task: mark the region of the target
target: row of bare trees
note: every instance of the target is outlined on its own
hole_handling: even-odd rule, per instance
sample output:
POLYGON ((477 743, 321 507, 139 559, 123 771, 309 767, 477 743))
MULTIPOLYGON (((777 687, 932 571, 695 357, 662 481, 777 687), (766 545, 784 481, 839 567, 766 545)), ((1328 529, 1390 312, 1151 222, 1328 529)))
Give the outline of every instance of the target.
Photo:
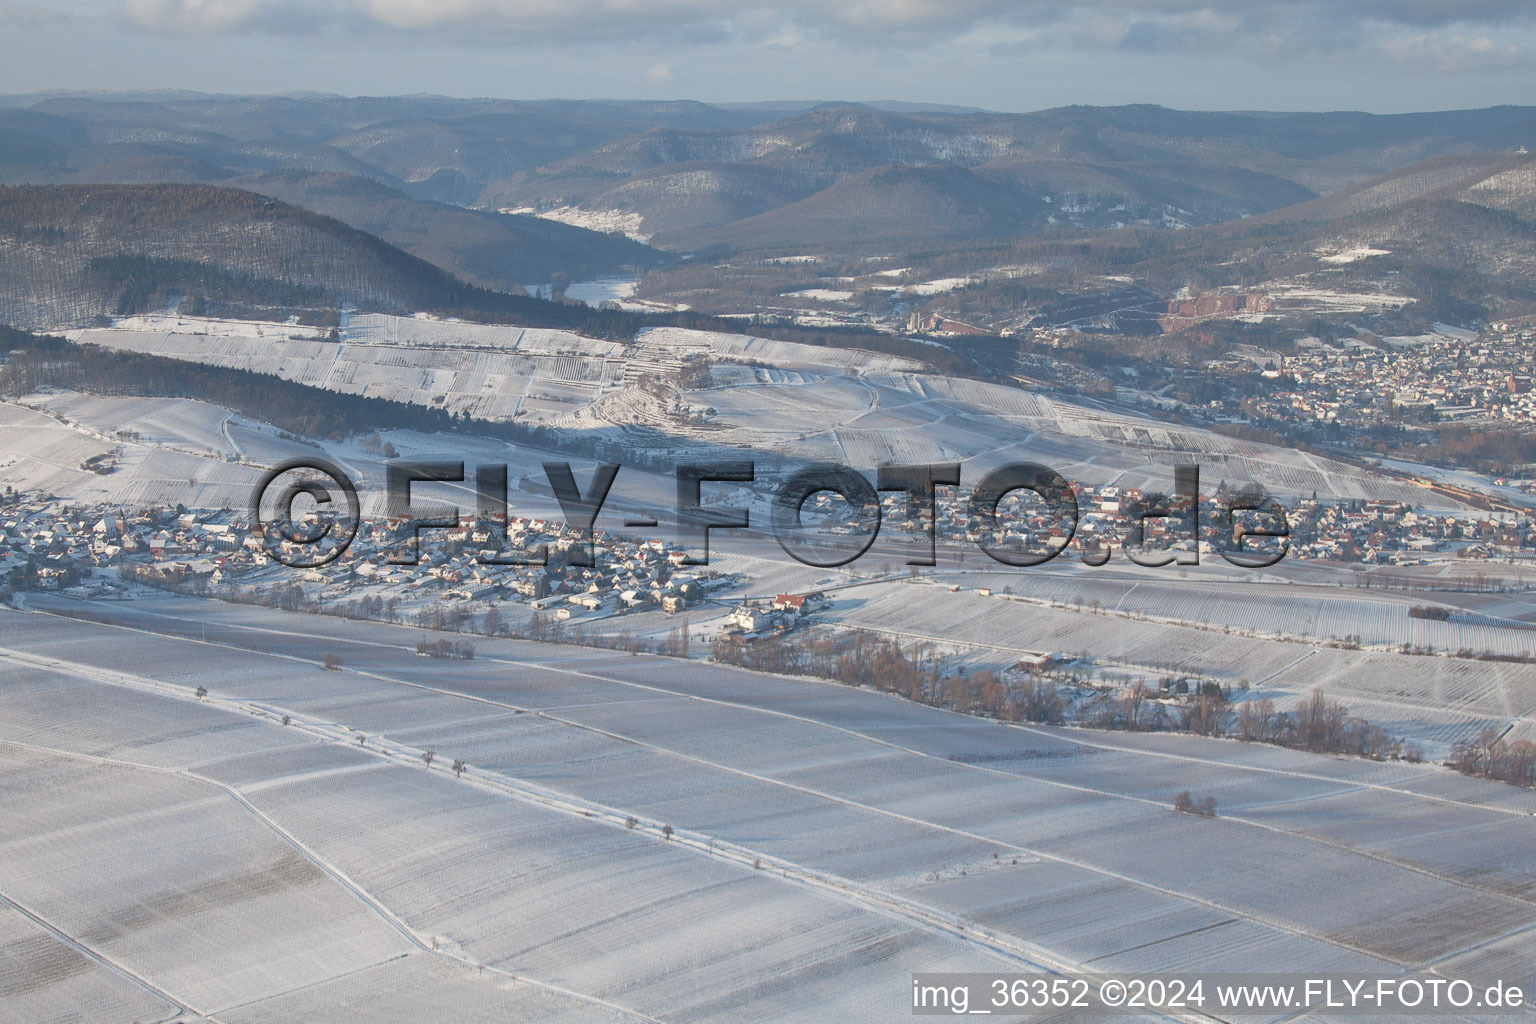
MULTIPOLYGON (((942 675, 936 658, 919 643, 904 647, 899 641, 855 631, 841 636, 789 637, 757 642, 723 636, 712 648, 715 661, 771 672, 820 676, 902 695, 919 702, 1008 721, 1061 724, 1070 703, 1053 681, 1032 673, 1022 684, 1005 682, 990 670, 942 675)), ((1351 714, 1346 706, 1316 689, 1293 711, 1280 712, 1268 697, 1234 704, 1218 683, 1206 682, 1176 701, 1168 701, 1164 692, 1138 679, 1116 694, 1104 694, 1087 702, 1078 712, 1077 720, 1091 727, 1130 731, 1173 731, 1278 745, 1324 753, 1343 753, 1378 759, 1424 760, 1423 746, 1389 735, 1380 725, 1351 714)), ((1517 773, 1526 763, 1523 747, 1510 761, 1517 773)), ((1485 758, 1480 763, 1503 763, 1485 758)))
POLYGON ((1466 774, 1477 775, 1527 787, 1536 786, 1536 743, 1525 739, 1507 741, 1499 730, 1487 727, 1474 740, 1461 740, 1454 745, 1448 763, 1466 774))
POLYGON ((1320 752, 1346 753, 1378 759, 1402 759, 1414 762, 1422 761, 1424 754, 1420 744, 1389 736, 1379 725, 1350 714, 1346 706, 1330 699, 1318 687, 1294 710, 1288 713, 1277 712, 1272 701, 1268 698, 1245 702, 1238 709, 1234 723, 1234 735, 1243 740, 1268 743, 1320 752))
POLYGON ((473 643, 463 640, 452 640, 445 638, 431 639, 423 638, 418 640, 415 651, 417 655, 449 660, 472 660, 475 655, 475 648, 473 643))
POLYGON ((1278 712, 1272 700, 1265 698, 1234 704, 1218 684, 1207 681, 1175 703, 1157 699, 1161 694, 1139 679, 1115 695, 1105 694, 1088 702, 1078 717, 1092 727, 1130 731, 1177 731, 1213 737, 1232 737, 1248 742, 1267 743, 1318 752, 1343 753, 1379 759, 1423 760, 1422 747, 1388 735, 1379 725, 1350 714, 1348 708, 1317 689, 1292 712, 1278 712))
POLYGON ((1023 686, 1008 684, 991 670, 945 674, 931 644, 921 641, 905 645, 899 640, 856 630, 847 632, 797 635, 758 642, 730 635, 720 637, 712 646, 712 657, 717 662, 782 674, 815 676, 904 696, 912 701, 1015 722, 1063 723, 1068 702, 1053 683, 1034 675, 1023 686))
POLYGON ((1080 717, 1094 727, 1132 731, 1177 731, 1213 737, 1229 736, 1246 742, 1266 743, 1319 752, 1352 754, 1377 759, 1423 760, 1422 746, 1393 737, 1376 724, 1350 713, 1346 706, 1329 698, 1318 688, 1291 712, 1278 712, 1272 700, 1265 698, 1241 702, 1235 706, 1218 684, 1206 682, 1176 704, 1154 699, 1159 694, 1139 679, 1114 697, 1107 695, 1090 702, 1080 717))

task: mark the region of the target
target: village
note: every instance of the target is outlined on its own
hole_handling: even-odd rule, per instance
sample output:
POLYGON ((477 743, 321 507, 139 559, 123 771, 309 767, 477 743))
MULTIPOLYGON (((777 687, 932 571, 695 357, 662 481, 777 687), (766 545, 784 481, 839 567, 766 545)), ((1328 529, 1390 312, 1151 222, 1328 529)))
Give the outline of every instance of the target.
MULTIPOLYGON (((1364 565, 1419 565, 1436 558, 1529 559, 1536 551, 1536 515, 1498 512, 1482 515, 1433 512, 1392 501, 1322 501, 1314 496, 1283 503, 1290 535, 1283 539, 1248 535, 1240 548, 1245 555, 1265 556, 1364 565)), ((1162 497, 1138 488, 1111 485, 1073 484, 1078 511, 1076 527, 1063 550, 1071 523, 1050 514, 1041 501, 1004 500, 997 505, 996 531, 986 536, 987 520, 977 515, 964 492, 940 493, 935 499, 936 536, 945 542, 974 544, 985 541, 1001 549, 1041 558, 1052 551, 1085 558, 1092 564, 1122 547, 1138 510, 1159 502, 1162 497)), ((1230 521, 1220 509, 1244 502, 1222 482, 1202 497, 1197 530, 1192 538, 1182 509, 1180 517, 1149 516, 1143 520, 1143 547, 1149 551, 1198 553, 1202 558, 1233 550, 1230 521)), ((855 531, 854 511, 825 493, 813 497, 807 507, 835 516, 843 533, 855 531)), ((899 511, 885 520, 889 526, 914 532, 924 527, 923 517, 899 511)), ((887 500, 887 510, 900 507, 887 500)))
POLYGON ((1376 424, 1385 416, 1441 422, 1480 420, 1511 423, 1536 423, 1536 401, 1529 364, 1529 348, 1536 331, 1498 322, 1479 335, 1464 331, 1404 339, 1385 339, 1374 345, 1350 338, 1330 344, 1308 338, 1298 344, 1301 353, 1261 372, 1275 382, 1275 390, 1253 401, 1254 417, 1286 421, 1322 421, 1357 426, 1376 424))
MULTIPOLYGON (((702 602, 735 602, 731 627, 749 635, 790 629, 805 609, 795 595, 742 604, 749 577, 688 564, 685 551, 666 541, 592 531, 592 566, 584 565, 584 534, 557 520, 510 516, 504 524, 464 519, 456 528, 422 530, 418 564, 397 564, 400 522, 363 520, 354 544, 332 563, 314 568, 289 568, 302 545, 251 532, 246 512, 176 508, 136 509, 67 503, 17 491, 0 497, 0 579, 13 590, 60 590, 82 596, 108 596, 120 578, 212 593, 299 586, 307 599, 323 606, 362 599, 394 609, 434 602, 512 601, 560 622, 655 610, 674 615, 702 602), (547 549, 545 564, 496 564, 508 549, 547 549)), ((1297 559, 1361 565, 1416 565, 1445 558, 1527 560, 1536 554, 1536 516, 1508 513, 1485 514, 1434 512, 1389 501, 1327 501, 1307 498, 1286 504, 1288 538, 1245 537, 1242 552, 1297 559)), ((1139 510, 1162 499, 1137 488, 1074 484, 1079 520, 1064 552, 1070 522, 1053 517, 1039 500, 1005 499, 991 524, 974 512, 964 493, 942 489, 935 502, 935 535, 945 552, 960 547, 962 560, 986 562, 976 543, 1041 559, 1052 552, 1098 564, 1123 546, 1139 510)), ((1229 519, 1215 512, 1234 497, 1219 484, 1214 495, 1202 498, 1198 532, 1191 537, 1186 515, 1143 519, 1143 550, 1207 558, 1232 549, 1229 519)), ((807 516, 823 516, 819 529, 831 536, 857 533, 856 511, 830 492, 820 492, 806 503, 807 516)), ((916 534, 926 526, 926 513, 896 499, 886 499, 886 528, 916 534)))
MULTIPOLYGON (((477 626, 500 601, 524 608, 535 633, 558 640, 567 628, 646 611, 674 615, 702 605, 724 613, 722 633, 749 638, 788 633, 826 603, 820 592, 748 599, 736 593, 752 581, 744 575, 685 566, 684 551, 661 540, 641 540, 592 531, 592 566, 580 565, 585 536, 560 521, 511 517, 502 525, 467 520, 455 529, 421 531, 417 564, 391 562, 402 550, 398 522, 361 523, 356 542, 329 565, 295 569, 272 555, 295 557, 303 546, 250 531, 247 515, 226 510, 148 509, 141 510, 65 505, 10 493, 0 503, 0 584, 10 591, 53 591, 85 600, 126 597, 134 584, 291 608, 452 627, 464 625, 473 610, 477 626), (501 565, 491 561, 502 549, 502 533, 511 548, 547 547, 546 564, 501 565)), ((496 610, 489 621, 514 623, 496 610)))

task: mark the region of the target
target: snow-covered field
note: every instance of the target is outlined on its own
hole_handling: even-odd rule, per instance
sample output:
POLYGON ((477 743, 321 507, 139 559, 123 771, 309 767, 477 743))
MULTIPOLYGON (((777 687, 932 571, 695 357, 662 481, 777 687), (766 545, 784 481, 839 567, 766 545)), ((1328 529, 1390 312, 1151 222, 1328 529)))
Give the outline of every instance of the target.
POLYGON ((1390 255, 1390 250, 1377 249, 1365 246, 1357 246, 1337 252, 1325 254, 1319 257, 1322 262, 1334 264, 1344 264, 1354 262, 1374 256, 1390 255))
POLYGON ((228 337, 300 340, 321 340, 329 332, 324 328, 299 324, 296 318, 280 323, 269 321, 243 320, 194 316, 171 312, 152 312, 122 317, 115 322, 116 328, 132 331, 198 334, 219 337, 228 337))
POLYGON ((1369 588, 1341 569, 1311 581, 1288 578, 1285 563, 1274 573, 1226 573, 1219 562, 1205 561, 1196 569, 1126 567, 1093 568, 1071 563, 1054 563, 1049 570, 1006 570, 997 565, 978 571, 939 574, 940 582, 955 581, 968 588, 986 587, 999 594, 1006 586, 1018 600, 1053 604, 1105 614, 1191 624, 1263 637, 1279 636, 1335 642, 1354 637, 1365 648, 1398 649, 1404 644, 1441 651, 1467 650, 1505 655, 1536 655, 1536 599, 1526 591, 1496 597, 1502 607, 1495 607, 1481 594, 1369 588), (1412 605, 1439 604, 1452 613, 1448 622, 1410 617, 1412 605))
MULTIPOLYGON (((626 309, 643 309, 654 308, 652 304, 628 301, 636 290, 639 281, 634 278, 608 277, 568 284, 563 294, 566 298, 597 307, 606 302, 613 302, 626 309)), ((552 283, 527 287, 530 294, 538 298, 549 299, 553 297, 554 287, 552 283)))
MULTIPOLYGON (((880 290, 894 291, 902 294, 927 297, 948 293, 973 282, 974 278, 964 277, 950 277, 900 286, 880 286, 880 290)), ((882 272, 880 273, 896 276, 906 271, 882 272)))
POLYGON ((850 291, 821 288, 809 288, 785 293, 786 296, 824 301, 831 301, 844 302, 852 299, 854 293, 850 291))
MULTIPOLYGON (((716 369, 716 387, 686 394, 689 404, 716 409, 705 426, 673 428, 687 438, 773 452, 791 459, 835 462, 865 468, 887 463, 962 462, 964 479, 973 481, 998 464, 1023 459, 1045 463, 1075 482, 1164 489, 1171 487, 1172 467, 1179 462, 1198 462, 1206 481, 1257 482, 1279 495, 1387 499, 1415 503, 1425 500, 1424 489, 1323 457, 1083 406, 1019 388, 910 372, 831 373, 805 365, 797 374, 716 369)), ((643 423, 646 412, 618 395, 606 399, 592 410, 597 418, 619 425, 643 423)))
POLYGON ((845 371, 918 369, 913 361, 850 349, 836 349, 729 334, 670 328, 644 330, 635 346, 591 339, 565 331, 478 324, 422 316, 402 317, 370 314, 348 317, 337 340, 289 337, 277 332, 260 335, 238 330, 204 332, 194 323, 181 328, 161 323, 153 330, 127 326, 69 332, 73 341, 256 372, 345 393, 442 408, 482 419, 534 423, 559 422, 640 374, 673 371, 689 356, 845 371))
POLYGON ((409 655, 418 631, 173 598, 104 606, 38 598, 34 607, 118 619, 131 630, 48 615, 0 612, 0 756, 7 770, 0 838, 6 905, 0 935, 61 968, 28 977, 27 1020, 61 1015, 266 1021, 294 1019, 452 1020, 893 1020, 907 1015, 911 972, 1057 969, 1251 971, 1495 970, 1512 983, 1536 983, 1536 848, 1528 841, 1535 794, 1425 766, 1337 759, 1225 741, 1001 726, 858 690, 679 661, 485 640, 474 662, 442 663, 409 655), (1173 813, 1171 794, 1187 787, 1217 798, 1216 820, 1173 813), (320 671, 322 653, 338 654, 342 671, 320 671))
POLYGON ((329 390, 421 405, 437 405, 450 411, 493 420, 524 418, 534 422, 559 418, 622 381, 626 364, 612 356, 619 346, 557 331, 515 328, 494 328, 437 320, 372 316, 355 318, 341 340, 298 340, 108 329, 76 332, 81 342, 262 373, 329 390))
POLYGON ((1318 287, 1306 283, 1290 282, 1266 284, 1266 290, 1273 299, 1276 311, 1295 313, 1307 312, 1350 313, 1376 312, 1381 310, 1400 308, 1414 301, 1411 297, 1372 292, 1350 292, 1318 287))
POLYGON ((498 211, 505 214, 531 215, 586 229, 608 233, 619 232, 636 241, 644 243, 649 241, 651 234, 643 233, 644 219, 641 214, 622 210, 591 210, 572 205, 546 209, 537 209, 530 207, 505 208, 498 211))
MULTIPOLYGON (((1349 629, 1400 633, 1425 643, 1450 636, 1480 642, 1502 653, 1536 653, 1536 634, 1523 629, 1407 620, 1405 606, 1358 598, 1334 602, 1320 593, 1292 601, 1269 591, 1288 589, 1275 584, 1251 583, 1252 598, 1245 601, 1241 585, 1227 586, 1202 579, 1201 569, 1157 571, 1166 582, 1112 603, 1104 592, 1102 614, 1011 599, 1000 588, 1010 584, 1020 598, 1072 588, 1068 580, 1044 575, 992 576, 993 597, 973 591, 949 593, 934 583, 886 582, 840 592, 832 613, 840 623, 911 640, 924 639, 981 652, 983 661, 1006 667, 1028 651, 1090 656, 1098 666, 1155 679, 1159 674, 1197 673, 1237 689, 1246 681, 1249 697, 1270 697, 1284 711, 1318 688, 1393 735, 1420 740, 1433 756, 1443 756, 1455 740, 1474 737, 1487 726, 1519 736, 1536 733, 1536 668, 1526 664, 1335 648, 1307 642, 1307 638, 1345 637, 1349 629)), ((1076 597, 1091 591, 1092 582, 1083 582, 1076 597)))
POLYGON ((0 402, 0 473, 11 487, 87 502, 114 502, 130 506, 186 504, 190 507, 235 507, 247 500, 261 468, 225 461, 236 453, 275 461, 315 449, 279 439, 272 431, 235 421, 228 409, 180 399, 106 398, 65 393, 25 396, 20 402, 0 402), (93 473, 86 464, 99 459, 110 460, 111 472, 93 473), (118 431, 136 432, 119 438, 118 431))
MULTIPOLYGON (((322 457, 337 463, 357 484, 365 515, 385 513, 383 457, 363 449, 358 439, 309 443, 284 438, 271 426, 241 417, 225 408, 191 400, 97 396, 55 391, 0 403, 0 474, 11 487, 89 504, 111 503, 134 509, 146 506, 245 509, 264 468, 289 459, 322 457), (84 465, 96 456, 112 458, 111 472, 94 473, 84 465)), ((524 476, 544 482, 543 460, 569 461, 583 480, 594 464, 591 459, 474 436, 393 430, 381 434, 404 457, 506 465, 514 488, 524 476)), ((610 500, 614 519, 638 504, 663 510, 675 505, 675 480, 626 466, 610 500)), ((560 514, 552 496, 518 489, 512 500, 513 514, 545 516, 560 514)), ((456 498, 466 511, 474 507, 472 485, 435 485, 441 499, 456 498)))
POLYGON ((84 342, 267 373, 326 389, 442 408, 480 418, 601 431, 609 442, 640 449, 721 446, 750 449, 794 460, 833 461, 866 469, 882 463, 962 462, 974 474, 1020 457, 1045 463, 1077 482, 1167 489, 1175 463, 1196 461, 1211 481, 1258 482, 1279 495, 1423 502, 1424 489, 1334 460, 1105 410, 1018 388, 922 373, 912 360, 855 349, 823 347, 730 334, 665 327, 643 330, 631 347, 559 331, 473 324, 433 318, 368 315, 348 318, 337 341, 170 330, 101 329, 77 332, 84 342), (712 411, 705 420, 680 418, 641 386, 644 379, 666 381, 691 358, 714 361, 715 386, 679 394, 683 404, 712 411))
POLYGON ((570 284, 566 290, 565 295, 572 300, 584 302, 595 307, 606 301, 619 301, 631 297, 635 292, 638 282, 632 278, 602 278, 570 284))

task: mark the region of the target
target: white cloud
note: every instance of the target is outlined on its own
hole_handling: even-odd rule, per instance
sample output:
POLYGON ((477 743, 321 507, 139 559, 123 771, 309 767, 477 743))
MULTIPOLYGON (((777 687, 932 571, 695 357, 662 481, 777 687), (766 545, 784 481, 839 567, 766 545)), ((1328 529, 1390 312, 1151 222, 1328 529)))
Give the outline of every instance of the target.
POLYGON ((1064 4, 1042 0, 849 0, 837 5, 818 0, 342 0, 326 7, 297 0, 121 0, 121 11, 131 24, 164 33, 295 32, 328 21, 355 35, 372 30, 463 43, 514 45, 523 40, 580 45, 635 39, 666 40, 673 45, 713 43, 795 49, 825 43, 869 49, 885 46, 982 45, 996 52, 1047 54, 1129 51, 1148 55, 1215 54, 1268 63, 1322 56, 1364 57, 1443 72, 1461 72, 1527 61, 1525 53, 1505 41, 1510 29, 1536 29, 1536 11, 1527 0, 1185 0, 1093 0, 1064 4))
POLYGON ((1042 0, 850 0, 834 5, 821 0, 484 0, 353 0, 359 10, 383 24, 410 28, 471 25, 531 29, 546 27, 598 30, 611 21, 662 26, 683 22, 712 24, 729 31, 762 24, 799 25, 814 29, 886 34, 934 30, 952 36, 986 21, 1027 27, 1078 20, 1095 15, 1134 21, 1170 19, 1197 26, 1310 25, 1326 34, 1330 23, 1387 23, 1424 28, 1450 26, 1461 22, 1490 24, 1533 19, 1528 0, 1238 0, 1083 0, 1067 4, 1042 0))
POLYGON ((646 80, 656 84, 671 82, 674 77, 673 66, 668 62, 662 62, 656 64, 647 70, 645 74, 646 80))
POLYGON ((1524 54, 1515 43, 1499 43, 1487 36, 1469 38, 1459 35, 1446 36, 1427 33, 1412 33, 1389 39, 1383 45, 1383 50, 1392 60, 1405 65, 1427 67, 1443 72, 1490 71, 1507 69, 1524 62, 1524 54))
POLYGON ((136 26, 157 31, 183 33, 221 33, 246 28, 267 14, 272 5, 264 0, 124 0, 121 13, 136 26))

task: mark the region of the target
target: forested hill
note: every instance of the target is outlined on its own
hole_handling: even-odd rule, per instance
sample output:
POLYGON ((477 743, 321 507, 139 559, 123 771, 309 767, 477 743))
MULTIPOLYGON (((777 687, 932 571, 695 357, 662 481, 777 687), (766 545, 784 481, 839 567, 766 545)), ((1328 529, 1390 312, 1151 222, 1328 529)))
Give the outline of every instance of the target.
POLYGON ((97 317, 150 308, 170 296, 269 307, 354 307, 385 312, 438 311, 581 329, 612 336, 634 328, 622 316, 480 289, 341 221, 247 191, 199 184, 0 186, 0 322, 31 329, 54 329, 83 324, 97 317))
POLYGON ((0 324, 33 331, 57 331, 102 317, 158 309, 175 300, 183 311, 271 316, 273 312, 333 311, 346 304, 361 310, 401 313, 426 312, 484 322, 563 328, 601 339, 629 340, 644 326, 675 326, 743 333, 834 347, 864 348, 915 358, 947 373, 977 373, 969 360, 948 350, 883 334, 856 330, 765 327, 718 319, 687 310, 653 313, 606 310, 489 290, 471 285, 370 235, 327 217, 247 191, 210 186, 160 184, 127 186, 0 186, 0 324))

